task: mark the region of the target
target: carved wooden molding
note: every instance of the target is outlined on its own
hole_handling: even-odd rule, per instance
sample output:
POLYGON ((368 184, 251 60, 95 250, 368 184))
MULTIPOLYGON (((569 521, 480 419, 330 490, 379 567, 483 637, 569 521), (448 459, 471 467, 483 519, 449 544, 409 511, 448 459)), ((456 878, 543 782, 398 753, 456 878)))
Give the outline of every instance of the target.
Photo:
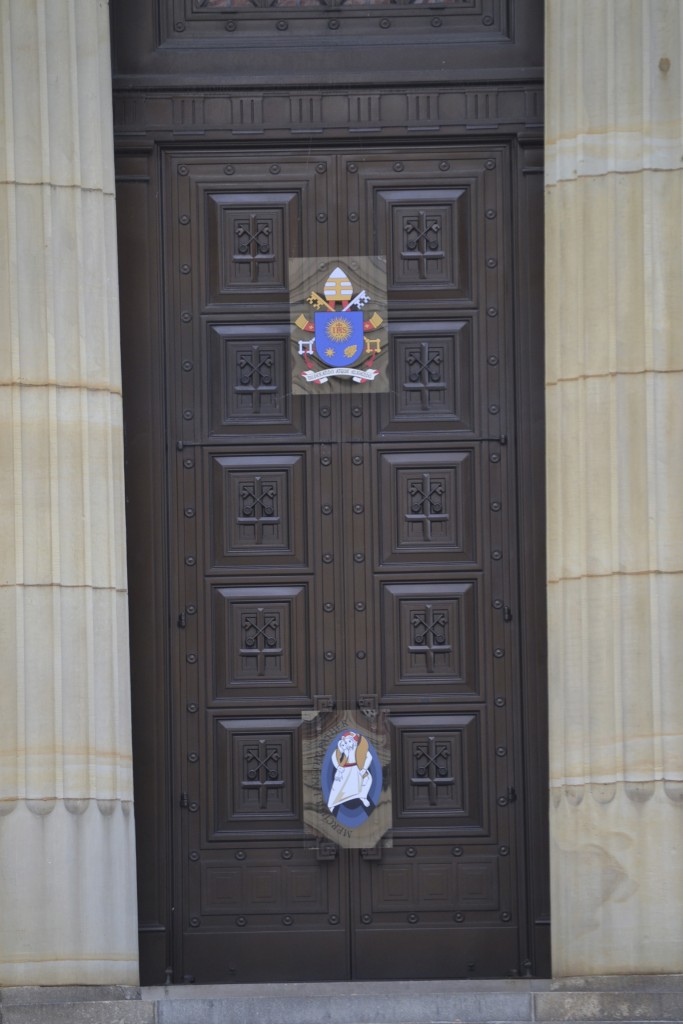
POLYGON ((375 136, 410 136, 420 133, 448 136, 498 130, 540 132, 543 118, 541 83, 523 83, 484 88, 471 87, 412 90, 387 89, 349 90, 330 92, 320 90, 227 92, 223 91, 173 92, 150 90, 115 92, 114 105, 115 134, 121 138, 144 133, 162 139, 176 137, 263 137, 276 138, 315 134, 324 137, 352 137, 358 134, 375 136))

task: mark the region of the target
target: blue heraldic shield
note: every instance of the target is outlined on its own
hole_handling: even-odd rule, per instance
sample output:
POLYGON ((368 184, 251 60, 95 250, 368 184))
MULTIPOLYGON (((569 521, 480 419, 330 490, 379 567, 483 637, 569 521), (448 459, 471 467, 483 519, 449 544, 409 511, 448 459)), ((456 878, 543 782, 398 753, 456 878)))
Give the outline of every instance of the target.
POLYGON ((316 312, 314 316, 315 344, 316 353, 320 360, 332 367, 343 367, 353 365, 362 357, 364 344, 363 313, 355 311, 351 312, 316 312))

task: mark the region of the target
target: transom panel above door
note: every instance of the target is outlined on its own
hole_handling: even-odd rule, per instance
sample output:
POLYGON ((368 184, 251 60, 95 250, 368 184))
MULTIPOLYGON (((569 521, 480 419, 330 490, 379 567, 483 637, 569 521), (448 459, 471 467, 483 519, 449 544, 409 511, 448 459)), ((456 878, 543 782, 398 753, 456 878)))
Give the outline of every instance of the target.
POLYGON ((512 316, 504 270, 509 254, 510 176, 505 146, 416 146, 394 149, 169 152, 165 165, 168 234, 166 252, 172 594, 178 617, 173 666, 177 961, 197 982, 506 975, 517 967, 523 936, 524 831, 516 789, 521 762, 516 635, 509 609, 516 586, 515 496, 512 316), (343 394, 293 395, 288 263, 291 257, 350 258, 367 255, 387 258, 389 391, 377 395, 352 382, 343 394), (393 812, 390 844, 355 850, 318 839, 303 827, 301 713, 325 707, 389 715, 393 812))

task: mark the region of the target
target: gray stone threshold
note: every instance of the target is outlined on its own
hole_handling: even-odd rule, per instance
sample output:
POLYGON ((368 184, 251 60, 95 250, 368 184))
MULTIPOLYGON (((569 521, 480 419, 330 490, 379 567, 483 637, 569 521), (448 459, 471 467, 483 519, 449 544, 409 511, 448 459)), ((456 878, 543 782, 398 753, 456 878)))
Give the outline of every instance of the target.
POLYGON ((575 978, 558 980, 414 981, 211 986, 180 986, 137 988, 108 987, 22 988, 0 989, 0 1024, 520 1024, 567 1024, 571 1022, 599 1022, 603 1024, 627 1024, 683 1021, 683 975, 575 978))

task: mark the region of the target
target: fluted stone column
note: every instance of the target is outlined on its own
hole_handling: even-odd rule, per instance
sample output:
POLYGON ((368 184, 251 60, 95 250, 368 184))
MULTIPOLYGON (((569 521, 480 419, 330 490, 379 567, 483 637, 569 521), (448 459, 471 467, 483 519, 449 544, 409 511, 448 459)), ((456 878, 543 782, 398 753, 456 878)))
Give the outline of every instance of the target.
POLYGON ((0 885, 0 985, 137 983, 136 895, 132 800, 120 383, 108 13, 106 0, 0 0, 0 885))
POLYGON ((549 628, 553 961, 555 975, 683 972, 683 475, 683 4, 678 0, 547 0, 547 349, 549 628))

